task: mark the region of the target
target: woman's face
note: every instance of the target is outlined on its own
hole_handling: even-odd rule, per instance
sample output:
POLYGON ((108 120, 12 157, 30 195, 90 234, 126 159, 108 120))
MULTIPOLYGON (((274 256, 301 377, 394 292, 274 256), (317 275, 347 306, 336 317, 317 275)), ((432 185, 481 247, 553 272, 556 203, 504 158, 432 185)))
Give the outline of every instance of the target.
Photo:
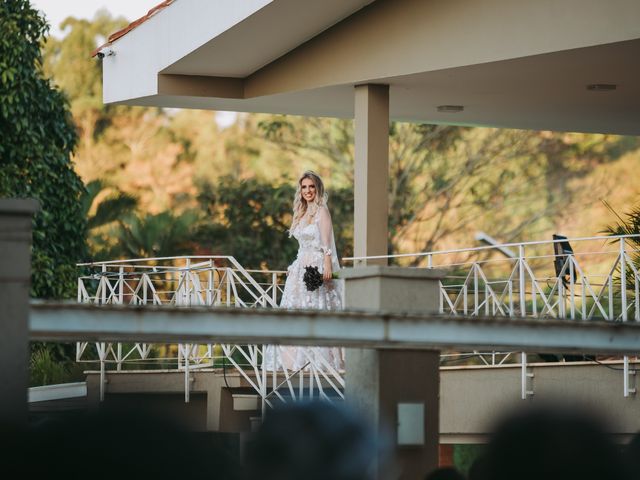
POLYGON ((301 190, 302 198, 307 202, 311 202, 315 200, 316 194, 316 187, 313 181, 309 178, 304 178, 301 182, 301 190))

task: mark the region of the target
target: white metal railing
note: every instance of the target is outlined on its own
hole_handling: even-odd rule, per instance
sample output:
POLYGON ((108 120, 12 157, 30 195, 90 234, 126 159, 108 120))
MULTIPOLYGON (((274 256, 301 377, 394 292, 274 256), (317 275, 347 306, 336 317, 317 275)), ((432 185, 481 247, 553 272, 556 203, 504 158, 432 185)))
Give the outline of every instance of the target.
MULTIPOLYGON (((78 264, 82 272, 78 279, 78 302, 95 304, 194 306, 249 308, 276 308, 283 292, 285 271, 260 270, 245 270, 233 256, 182 256, 110 261, 78 264)), ((185 401, 189 401, 189 371, 198 368, 223 366, 223 362, 232 365, 255 390, 262 400, 262 407, 271 406, 277 401, 296 400, 316 395, 321 398, 341 397, 344 382, 341 374, 315 353, 313 348, 304 348, 303 353, 309 360, 304 367, 295 372, 288 371, 281 361, 269 367, 264 364, 264 349, 262 345, 188 344, 154 346, 148 343, 131 344, 100 342, 93 344, 78 341, 76 351, 76 362, 96 362, 95 356, 100 365, 100 398, 104 400, 104 389, 107 364, 112 364, 120 371, 125 363, 144 365, 154 364, 185 371, 185 401), (290 387, 295 376, 297 381, 296 390, 290 387), (91 356, 90 347, 95 347, 95 354, 91 356)))
MULTIPOLYGON (((640 280, 633 256, 638 254, 638 234, 610 237, 587 237, 505 244, 481 247, 386 256, 401 263, 408 258, 419 259, 423 268, 444 268, 446 273, 440 284, 440 312, 449 315, 568 318, 577 320, 640 321, 639 288, 640 280), (516 257, 503 255, 507 248, 516 251, 516 257)), ((84 271, 78 280, 78 302, 100 304, 199 305, 244 308, 272 308, 278 306, 286 271, 246 270, 231 256, 186 256, 101 262, 79 265, 84 271)), ((201 345, 153 346, 145 343, 129 344, 101 342, 94 344, 101 370, 101 398, 103 397, 106 364, 114 364, 119 371, 123 364, 152 362, 175 367, 185 372, 185 400, 189 401, 189 371, 195 368, 220 366, 224 362, 230 363, 261 397, 263 408, 281 402, 316 396, 325 399, 342 397, 344 385, 343 375, 312 348, 304 350, 308 361, 301 369, 286 368, 293 363, 282 359, 288 354, 286 349, 276 346, 272 366, 264 365, 265 352, 262 345, 201 345)), ((442 358, 474 356, 484 365, 493 366, 516 361, 521 365, 522 399, 532 395, 532 377, 527 368, 527 354, 514 352, 473 352, 469 353, 445 353, 442 358)), ((631 379, 636 372, 630 366, 629 357, 624 357, 624 396, 635 394, 631 379)), ((88 342, 77 345, 77 361, 96 361, 87 357, 88 342)), ((346 260, 383 257, 359 257, 346 260)))
MULTIPOLYGON (((514 243, 448 250, 380 256, 352 257, 343 260, 353 261, 386 258, 401 264, 410 260, 424 268, 443 268, 446 273, 440 284, 440 312, 444 314, 472 316, 500 316, 516 318, 563 318, 586 321, 597 319, 615 322, 640 321, 640 277, 637 264, 640 247, 640 234, 570 238, 514 243), (517 255, 504 255, 513 250, 517 255)), ((522 398, 531 395, 531 377, 526 368, 527 356, 522 352, 520 362, 522 366, 522 398)), ((629 368, 629 357, 624 357, 624 396, 636 393, 630 386, 630 377, 636 373, 629 368)), ((484 364, 498 365, 509 357, 483 354, 475 352, 484 364)))

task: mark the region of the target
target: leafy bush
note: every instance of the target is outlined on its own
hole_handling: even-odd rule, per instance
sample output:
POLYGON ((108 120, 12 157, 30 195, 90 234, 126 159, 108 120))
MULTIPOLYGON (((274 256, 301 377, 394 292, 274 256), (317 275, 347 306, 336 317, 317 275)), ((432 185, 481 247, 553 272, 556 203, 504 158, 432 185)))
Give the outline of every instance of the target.
POLYGON ((75 263, 85 256, 85 221, 79 200, 85 187, 73 169, 70 157, 76 143, 76 131, 69 112, 66 98, 43 76, 40 46, 49 28, 45 21, 27 0, 0 1, 0 126, 2 141, 0 145, 0 197, 33 198, 39 200, 41 209, 34 219, 33 243, 32 296, 44 298, 67 298, 75 295, 75 263))

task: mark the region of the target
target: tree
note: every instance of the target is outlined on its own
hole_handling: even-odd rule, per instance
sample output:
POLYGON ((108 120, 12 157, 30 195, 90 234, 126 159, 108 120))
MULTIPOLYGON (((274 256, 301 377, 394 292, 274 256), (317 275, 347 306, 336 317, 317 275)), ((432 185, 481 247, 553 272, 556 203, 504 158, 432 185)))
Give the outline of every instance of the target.
POLYGON ((174 256, 192 253, 194 248, 193 239, 197 216, 194 212, 189 211, 176 215, 166 211, 158 214, 134 215, 119 221, 120 228, 115 231, 117 238, 117 243, 111 256, 113 257, 122 256, 136 258, 174 256))
MULTIPOLYGON (((630 142, 624 137, 433 125, 392 122, 390 126, 389 177, 389 252, 428 251, 472 244, 474 231, 483 230, 506 242, 550 232, 565 220, 568 210, 558 207, 606 193, 604 186, 595 186, 585 194, 578 181, 589 174, 595 166, 619 158, 622 153, 637 148, 638 142, 630 142)), ((311 159, 318 171, 333 184, 349 189, 353 183, 353 125, 349 120, 319 119, 273 115, 263 117, 259 124, 263 137, 294 166, 311 159)), ((421 261, 421 256, 406 260, 415 266, 421 261)))
MULTIPOLYGON (((215 187, 209 184, 202 185, 199 197, 201 208, 206 213, 196 239, 201 248, 207 253, 235 256, 246 268, 257 268, 284 269, 294 260, 298 247, 297 242, 289 237, 288 233, 292 216, 292 207, 295 190, 294 180, 273 185, 268 182, 256 179, 238 180, 228 176, 222 178, 215 187)), ((339 256, 350 256, 352 252, 353 197, 350 189, 342 189, 332 192, 329 202, 339 256)))
POLYGON ((87 220, 87 241, 91 256, 95 258, 105 258, 105 251, 111 253, 113 246, 113 241, 108 234, 108 227, 116 222, 125 218, 135 209, 138 203, 137 198, 122 192, 115 187, 110 186, 103 180, 93 180, 86 185, 86 191, 81 198, 81 203, 83 215, 87 220))
POLYGON ((84 238, 85 222, 79 201, 84 188, 70 160, 77 138, 65 98, 43 74, 40 48, 49 27, 27 0, 4 0, 0 4, 0 127, 3 136, 0 145, 0 197, 29 197, 39 199, 41 208, 34 218, 32 262, 32 295, 45 298, 67 297, 75 295, 76 281, 75 263, 84 257, 86 251, 84 238))
MULTIPOLYGON (((622 218, 609 204, 608 202, 604 202, 606 207, 617 217, 617 223, 607 226, 604 232, 611 236, 626 235, 640 235, 640 204, 637 205, 628 212, 624 214, 626 218, 622 218)), ((631 252, 630 257, 632 262, 639 271, 640 269, 640 236, 626 238, 627 252, 631 252)), ((627 268, 626 289, 633 291, 635 287, 635 273, 627 268)))

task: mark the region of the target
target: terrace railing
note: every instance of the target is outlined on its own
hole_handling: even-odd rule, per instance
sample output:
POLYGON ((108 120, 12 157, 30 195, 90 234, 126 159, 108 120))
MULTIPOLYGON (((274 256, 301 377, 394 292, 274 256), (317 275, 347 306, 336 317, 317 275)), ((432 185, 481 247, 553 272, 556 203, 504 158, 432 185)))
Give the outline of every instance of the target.
MULTIPOLYGON (((270 270, 247 270, 232 256, 184 256, 111 261, 79 264, 81 271, 78 281, 78 302, 105 305, 199 306, 245 308, 277 308, 282 293, 286 272, 270 270)), ((327 399, 342 395, 344 384, 341 373, 334 369, 310 348, 304 348, 303 353, 309 360, 302 368, 292 372, 283 366, 291 363, 278 361, 271 365, 264 365, 263 345, 193 344, 165 345, 111 343, 103 342, 94 343, 78 342, 76 352, 76 362, 99 362, 101 378, 100 398, 104 399, 104 388, 107 365, 114 365, 116 370, 121 370, 125 364, 141 365, 156 368, 176 368, 185 372, 185 401, 189 401, 189 371, 197 368, 233 366, 262 399, 263 408, 281 402, 316 396, 327 399)), ((280 347, 275 347, 276 356, 285 354, 280 347)))
MULTIPOLYGON (((557 238, 552 240, 514 243, 458 249, 382 256, 352 257, 344 260, 354 261, 368 259, 384 258, 401 265, 409 260, 422 267, 444 269, 445 275, 440 284, 440 301, 439 310, 442 314, 472 316, 497 316, 517 318, 563 318, 586 321, 597 319, 615 322, 640 321, 640 276, 637 269, 640 264, 640 235, 621 235, 572 238, 557 238)), ((456 357, 474 355, 485 365, 497 365, 516 357, 513 352, 474 352, 447 354, 456 357)), ((636 393, 630 386, 630 376, 636 373, 629 368, 629 357, 624 357, 624 396, 636 393)), ((523 372, 522 379, 522 394, 525 399, 531 392, 527 385, 530 381, 526 368, 526 353, 520 355, 523 372)))
MULTIPOLYGON (((446 272, 440 284, 440 312, 447 315, 563 318, 586 321, 598 319, 614 322, 640 321, 638 258, 640 234, 610 237, 587 237, 495 245, 483 247, 394 255, 386 257, 400 265, 408 259, 419 262, 422 268, 442 268, 446 272)), ((78 301, 84 303, 149 305, 220 306, 240 308, 275 308, 282 294, 286 271, 245 270, 234 257, 227 256, 187 256, 102 262, 78 265, 83 271, 78 280, 78 301)), ((185 373, 185 400, 189 401, 189 371, 196 368, 233 366, 261 397, 263 409, 276 403, 312 397, 328 399, 342 398, 344 385, 343 376, 311 348, 305 349, 306 364, 295 370, 284 367, 292 364, 287 349, 275 346, 272 365, 264 365, 264 345, 194 344, 164 345, 80 342, 77 346, 77 361, 100 362, 102 399, 104 395, 105 370, 108 363, 119 370, 127 363, 179 369, 185 373)), ((444 363, 456 359, 473 357, 480 364, 495 366, 517 362, 521 366, 522 399, 533 394, 532 378, 527 366, 527 355, 523 352, 447 352, 442 357, 444 363)), ((624 396, 634 395, 630 357, 624 357, 624 396)))

